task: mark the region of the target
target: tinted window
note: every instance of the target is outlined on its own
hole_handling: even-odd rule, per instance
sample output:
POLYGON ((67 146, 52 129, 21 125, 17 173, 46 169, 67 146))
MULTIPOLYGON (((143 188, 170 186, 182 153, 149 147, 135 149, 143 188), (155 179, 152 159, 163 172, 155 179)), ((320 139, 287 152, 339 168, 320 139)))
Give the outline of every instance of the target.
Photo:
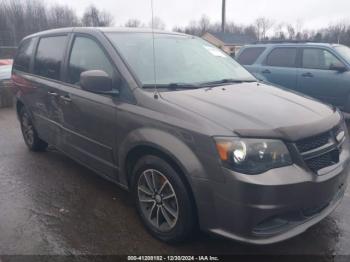
POLYGON ((320 49, 316 49, 308 48, 303 50, 303 54, 302 65, 303 68, 329 70, 331 66, 331 65, 335 65, 342 64, 335 56, 326 50, 320 49))
POLYGON ((40 39, 40 41, 37 50, 35 61, 35 66, 34 70, 35 74, 45 77, 57 80, 61 79, 60 78, 60 73, 61 65, 64 54, 67 41, 67 36, 57 36, 53 37, 48 37, 40 39))
POLYGON ((89 38, 83 37, 76 37, 72 48, 71 55, 69 61, 68 78, 68 82, 72 84, 79 84, 80 80, 80 74, 85 71, 92 70, 101 70, 105 71, 108 75, 112 77, 114 72, 113 67, 105 54, 98 44, 93 40, 89 38))
POLYGON ((14 69, 19 70, 25 72, 29 72, 30 63, 31 57, 33 50, 34 44, 34 40, 32 39, 26 39, 21 45, 18 50, 15 61, 14 62, 14 69))
POLYGON ((283 67, 295 67, 296 63, 297 49, 295 48, 275 48, 268 56, 266 62, 266 64, 270 66, 283 67))
POLYGON ((237 61, 244 65, 252 65, 258 58, 266 48, 262 47, 253 47, 255 48, 250 48, 244 49, 237 59, 237 61))

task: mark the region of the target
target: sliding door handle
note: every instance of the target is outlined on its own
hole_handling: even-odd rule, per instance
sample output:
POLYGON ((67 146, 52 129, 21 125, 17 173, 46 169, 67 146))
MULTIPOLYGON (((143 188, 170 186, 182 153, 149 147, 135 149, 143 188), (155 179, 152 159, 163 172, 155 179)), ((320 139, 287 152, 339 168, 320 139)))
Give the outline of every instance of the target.
POLYGON ((302 77, 313 77, 313 74, 309 72, 302 74, 302 77))
POLYGON ((70 97, 67 95, 63 96, 60 96, 60 100, 61 98, 64 102, 69 103, 72 101, 70 97))
POLYGON ((47 93, 49 96, 58 97, 58 94, 57 93, 48 91, 48 93, 47 93))
POLYGON ((266 69, 261 72, 264 74, 270 74, 272 72, 270 70, 266 69))

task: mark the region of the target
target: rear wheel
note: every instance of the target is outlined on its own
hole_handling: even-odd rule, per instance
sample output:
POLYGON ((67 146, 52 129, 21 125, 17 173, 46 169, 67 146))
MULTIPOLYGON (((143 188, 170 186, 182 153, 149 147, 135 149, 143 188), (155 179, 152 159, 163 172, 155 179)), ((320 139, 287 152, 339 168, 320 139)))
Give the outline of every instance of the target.
POLYGON ((168 162, 156 156, 149 155, 141 158, 137 163, 134 169, 133 176, 133 191, 134 199, 136 203, 138 212, 141 218, 143 223, 151 234, 162 241, 173 243, 184 241, 192 234, 195 227, 195 209, 189 192, 179 175, 168 162))
POLYGON ((48 146, 48 144, 44 141, 39 138, 37 131, 36 131, 31 118, 29 114, 26 109, 23 106, 20 111, 20 121, 22 134, 25 142, 28 148, 32 151, 44 151, 48 146))

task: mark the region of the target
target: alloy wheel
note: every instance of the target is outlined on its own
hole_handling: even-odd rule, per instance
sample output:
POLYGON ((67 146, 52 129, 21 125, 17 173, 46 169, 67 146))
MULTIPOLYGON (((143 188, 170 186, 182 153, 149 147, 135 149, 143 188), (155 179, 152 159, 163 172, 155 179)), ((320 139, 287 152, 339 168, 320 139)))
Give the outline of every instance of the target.
POLYGON ((160 171, 153 169, 148 169, 143 171, 139 178, 137 190, 138 190, 138 198, 141 209, 144 216, 148 221, 150 223, 160 231, 165 232, 169 231, 174 228, 178 219, 179 215, 179 211, 178 200, 175 192, 173 187, 170 182, 160 171))

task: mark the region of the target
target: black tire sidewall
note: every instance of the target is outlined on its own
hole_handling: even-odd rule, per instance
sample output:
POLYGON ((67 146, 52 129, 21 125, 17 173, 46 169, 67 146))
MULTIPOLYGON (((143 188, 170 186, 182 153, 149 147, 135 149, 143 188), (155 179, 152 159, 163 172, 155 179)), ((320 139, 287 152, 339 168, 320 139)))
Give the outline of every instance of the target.
POLYGON ((133 170, 132 185, 132 191, 134 200, 140 217, 143 223, 147 229, 152 235, 161 240, 170 243, 175 243, 183 241, 190 236, 194 228, 195 210, 193 206, 190 194, 180 176, 168 162, 157 156, 152 155, 148 155, 143 157, 138 161, 133 170), (179 211, 179 215, 176 226, 168 232, 162 232, 158 230, 144 216, 139 204, 137 188, 138 180, 143 171, 148 169, 154 169, 160 171, 170 182, 175 192, 178 201, 179 211))
POLYGON ((20 109, 20 115, 19 113, 20 118, 20 122, 22 135, 26 145, 32 151, 42 151, 46 149, 47 147, 47 143, 40 139, 35 128, 32 120, 29 113, 24 106, 20 109), (23 130, 23 126, 22 121, 23 123, 23 118, 24 114, 27 114, 28 120, 32 124, 33 128, 33 143, 31 144, 29 143, 24 135, 23 130))

